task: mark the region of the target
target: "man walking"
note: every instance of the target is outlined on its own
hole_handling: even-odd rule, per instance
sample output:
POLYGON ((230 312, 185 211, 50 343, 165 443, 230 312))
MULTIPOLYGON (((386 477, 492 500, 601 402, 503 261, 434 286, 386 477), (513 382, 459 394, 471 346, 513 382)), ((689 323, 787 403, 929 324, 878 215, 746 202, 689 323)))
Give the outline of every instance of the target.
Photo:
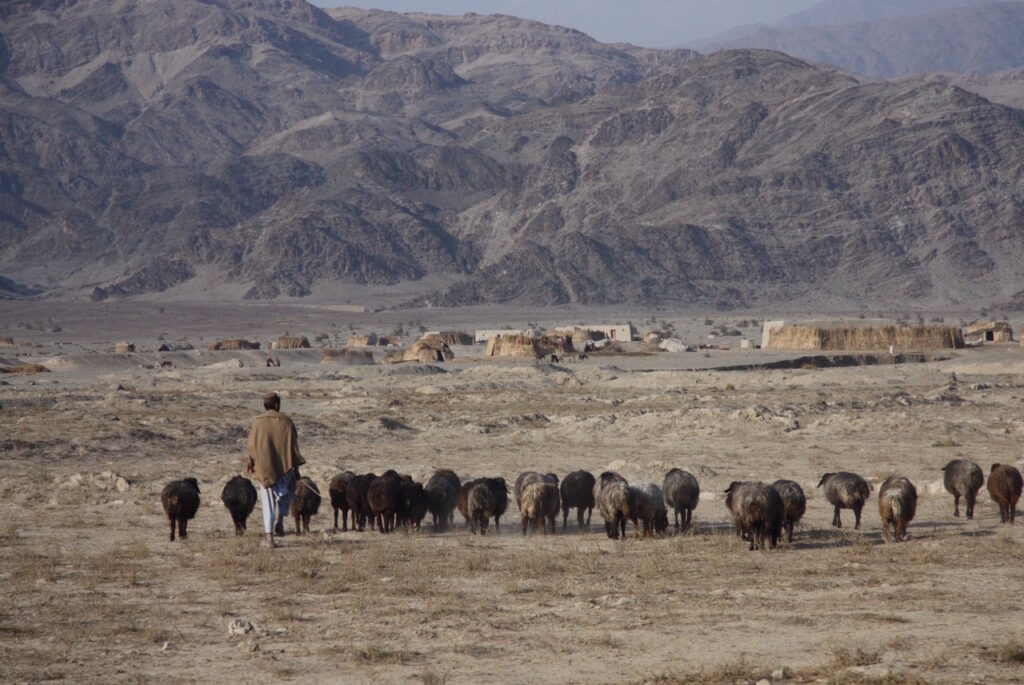
POLYGON ((281 398, 274 392, 264 397, 265 413, 254 420, 248 440, 248 460, 246 472, 255 474, 259 487, 266 538, 265 546, 275 547, 274 534, 284 535, 283 518, 287 514, 299 477, 299 466, 305 463, 298 449, 296 428, 291 419, 280 412, 281 398))

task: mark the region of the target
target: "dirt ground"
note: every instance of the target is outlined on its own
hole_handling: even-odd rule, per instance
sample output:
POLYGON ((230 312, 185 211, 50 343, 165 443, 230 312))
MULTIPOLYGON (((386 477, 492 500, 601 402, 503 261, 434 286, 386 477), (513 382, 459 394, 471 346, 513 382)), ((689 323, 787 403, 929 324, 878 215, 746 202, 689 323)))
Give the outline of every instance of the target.
MULTIPOLYGON (((322 364, 318 351, 280 352, 281 368, 265 368, 261 352, 112 353, 104 347, 117 336, 63 321, 60 332, 0 330, 41 346, 0 349, 0 360, 43 363, 51 372, 0 376, 0 681, 73 683, 257 681, 376 683, 752 683, 1014 683, 1024 674, 1024 524, 1004 525, 984 488, 973 521, 953 517, 953 498, 942 489, 940 468, 952 458, 1022 465, 1024 351, 1014 344, 951 352, 922 363, 839 368, 729 371, 706 369, 781 357, 756 351, 601 356, 563 365, 477 359, 469 347, 445 365, 349 366, 322 364), (326 497, 309 536, 286 535, 277 550, 259 549, 259 516, 239 539, 219 498, 224 482, 241 471, 248 427, 270 389, 283 395, 283 410, 295 419, 309 474, 326 496, 328 479, 342 469, 381 472, 390 467, 424 480, 436 468, 452 468, 463 478, 499 475, 511 483, 521 471, 617 470, 631 481, 660 481, 671 466, 687 469, 699 478, 703 495, 689 533, 648 540, 611 541, 595 511, 589 533, 560 529, 555 536, 521 536, 513 502, 497 535, 473 536, 461 528, 449 533, 336 533, 326 497), (731 480, 796 479, 808 495, 808 509, 792 543, 752 553, 731 528, 721 493, 731 480), (910 477, 922 497, 906 543, 884 543, 877 510, 877 485, 893 472, 910 477), (875 486, 859 532, 845 511, 841 531, 831 527, 832 510, 815 487, 823 472, 855 470, 875 486), (170 542, 158 495, 166 482, 192 474, 199 479, 203 502, 186 541, 170 542), (172 368, 146 368, 169 359, 172 368)), ((218 322, 206 321, 207 341, 218 322)))

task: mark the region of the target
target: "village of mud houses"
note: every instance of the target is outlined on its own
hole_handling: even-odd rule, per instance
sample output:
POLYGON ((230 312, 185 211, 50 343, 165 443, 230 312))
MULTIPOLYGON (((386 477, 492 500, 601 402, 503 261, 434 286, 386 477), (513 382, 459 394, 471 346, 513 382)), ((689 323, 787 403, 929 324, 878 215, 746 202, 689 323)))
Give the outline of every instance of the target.
POLYGON ((460 685, 979 685, 1024 683, 1024 519, 1017 521, 1024 459, 1024 0, 799 0, 663 1, 345 0, 2 0, 0 17, 0 683, 304 683, 460 685))

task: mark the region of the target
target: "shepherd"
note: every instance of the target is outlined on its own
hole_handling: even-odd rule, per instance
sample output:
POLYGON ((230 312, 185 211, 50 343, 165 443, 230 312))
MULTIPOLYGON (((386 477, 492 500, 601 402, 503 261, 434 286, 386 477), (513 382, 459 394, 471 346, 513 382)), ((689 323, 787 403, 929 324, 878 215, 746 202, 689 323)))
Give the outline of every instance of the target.
POLYGON ((254 473, 258 482, 266 539, 262 544, 268 547, 275 547, 274 534, 282 536, 284 532, 283 518, 288 512, 300 475, 298 467, 306 462, 299 452, 296 427, 290 417, 280 412, 281 401, 276 392, 264 397, 265 414, 254 419, 248 440, 248 459, 246 473, 254 473))

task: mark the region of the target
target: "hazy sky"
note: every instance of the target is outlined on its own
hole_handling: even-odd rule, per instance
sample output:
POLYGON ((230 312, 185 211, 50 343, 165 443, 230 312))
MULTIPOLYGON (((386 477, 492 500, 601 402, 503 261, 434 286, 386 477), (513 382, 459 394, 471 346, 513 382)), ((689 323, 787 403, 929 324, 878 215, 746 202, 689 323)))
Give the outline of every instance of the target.
POLYGON ((446 14, 460 14, 471 12, 483 14, 502 13, 578 29, 603 42, 627 42, 637 45, 653 47, 670 47, 716 34, 735 26, 762 22, 767 23, 816 4, 819 0, 347 0, 312 0, 315 4, 326 7, 346 5, 404 12, 426 12, 446 14))

